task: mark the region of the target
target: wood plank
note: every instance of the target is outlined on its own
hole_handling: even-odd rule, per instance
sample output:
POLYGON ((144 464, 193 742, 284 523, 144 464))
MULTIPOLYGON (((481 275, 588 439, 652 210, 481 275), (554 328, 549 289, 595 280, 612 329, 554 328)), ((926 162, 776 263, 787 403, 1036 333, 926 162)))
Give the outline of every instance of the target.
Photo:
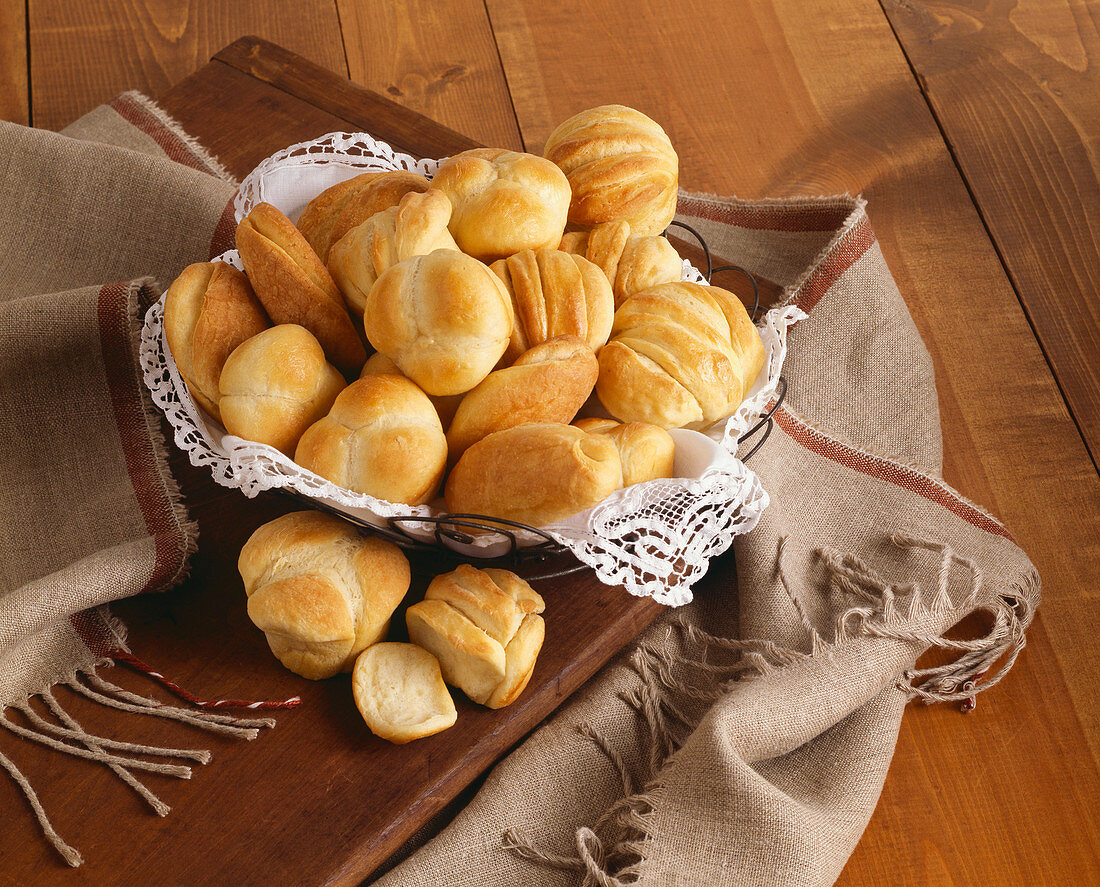
POLYGON ((216 50, 243 34, 257 34, 273 39, 332 71, 347 74, 338 19, 333 0, 251 0, 245 3, 226 3, 215 0, 194 0, 188 3, 149 3, 138 0, 90 0, 76 4, 62 0, 29 0, 32 101, 36 125, 57 130, 122 91, 133 88, 156 96, 205 64, 216 50))
POLYGON ((485 145, 523 150, 522 143, 483 0, 453 0, 447 4, 418 0, 396 4, 383 0, 337 0, 348 63, 350 79, 472 137, 485 145))
POLYGON ((1079 801, 1100 791, 1096 776, 1100 737, 1100 710, 1095 695, 1100 666, 1092 652, 1100 625, 1100 481, 980 219, 880 7, 871 0, 748 0, 722 18, 702 1, 679 3, 675 17, 661 15, 661 5, 617 0, 567 10, 526 0, 487 0, 525 143, 537 151, 555 123, 583 108, 607 102, 632 104, 662 122, 681 155, 681 181, 685 188, 746 196, 863 192, 884 254, 934 359, 939 390, 947 480, 1003 518, 1039 567, 1045 596, 1034 639, 1009 678, 967 719, 947 708, 910 712, 900 738, 886 797, 898 805, 876 815, 841 884, 903 881, 909 872, 929 872, 929 880, 973 884, 1037 883, 1036 871, 1059 872, 1057 883, 1086 883, 1096 870, 1084 855, 1064 853, 1064 846, 1095 847, 1100 833, 1094 806, 1079 801), (989 823, 1020 842, 1010 853, 983 853, 989 823), (936 809, 982 831, 936 830, 928 820, 936 809), (895 790, 896 775, 934 766, 941 775, 936 781, 908 778, 895 790), (1075 792, 1053 793, 1048 780, 1073 775, 1075 792), (1046 754, 1041 766, 1019 765, 1033 754, 1046 754), (922 843, 909 843, 902 835, 923 835, 922 843), (983 753, 995 742, 997 757, 983 753))
POLYGON ((30 119, 29 89, 27 66, 27 37, 25 0, 0 0, 0 119, 28 126, 30 119))
POLYGON ((1095 4, 1079 0, 1005 0, 978 5, 956 0, 885 0, 883 6, 936 115, 1095 462, 1100 461, 1100 236, 1100 37, 1095 4))

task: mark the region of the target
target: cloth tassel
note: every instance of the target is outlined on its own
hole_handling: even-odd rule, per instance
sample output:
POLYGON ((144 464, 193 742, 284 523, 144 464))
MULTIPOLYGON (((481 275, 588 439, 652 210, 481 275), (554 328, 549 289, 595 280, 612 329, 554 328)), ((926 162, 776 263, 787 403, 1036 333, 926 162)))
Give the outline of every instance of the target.
POLYGON ((53 827, 48 818, 35 792, 26 777, 8 757, 0 752, 0 764, 9 774, 23 792, 31 807, 46 838, 62 857, 68 865, 75 868, 83 864, 83 858, 77 850, 63 840, 53 827))

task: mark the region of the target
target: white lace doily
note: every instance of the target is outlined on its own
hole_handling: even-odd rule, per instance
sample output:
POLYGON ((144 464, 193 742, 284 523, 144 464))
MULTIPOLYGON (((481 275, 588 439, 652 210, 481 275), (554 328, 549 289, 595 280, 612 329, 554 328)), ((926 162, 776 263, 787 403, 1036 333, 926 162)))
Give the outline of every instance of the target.
MULTIPOLYGON (((676 445, 674 478, 653 481, 618 491, 593 508, 544 529, 595 571, 600 580, 675 607, 691 601, 691 585, 706 572, 709 560, 727 549, 736 535, 752 530, 769 502, 757 476, 734 456, 737 439, 760 417, 775 392, 786 351, 786 332, 804 314, 794 306, 767 312, 759 326, 767 354, 765 365, 748 398, 733 415, 703 430, 672 430, 676 445)), ((145 381, 172 426, 176 444, 188 454, 192 465, 207 467, 218 484, 239 489, 249 498, 264 490, 281 488, 315 499, 346 514, 383 527, 391 516, 423 517, 445 513, 442 500, 421 507, 396 504, 343 489, 302 468, 274 448, 229 435, 219 423, 196 407, 180 376, 163 334, 163 296, 146 314, 139 350, 145 381)), ((234 204, 238 222, 258 202, 270 202, 294 221, 314 195, 363 171, 405 169, 431 177, 442 160, 417 160, 364 133, 331 133, 317 140, 288 147, 262 162, 242 183, 234 204)), ((505 552, 510 542, 485 534, 466 546, 444 539, 444 543, 470 558, 495 557, 505 552)), ((408 522, 402 528, 428 541, 434 540, 433 525, 408 522)), ((682 279, 705 283, 703 276, 686 261, 682 279)), ((241 268, 235 250, 217 258, 241 268)), ((520 534, 520 545, 543 541, 532 534, 520 534)))

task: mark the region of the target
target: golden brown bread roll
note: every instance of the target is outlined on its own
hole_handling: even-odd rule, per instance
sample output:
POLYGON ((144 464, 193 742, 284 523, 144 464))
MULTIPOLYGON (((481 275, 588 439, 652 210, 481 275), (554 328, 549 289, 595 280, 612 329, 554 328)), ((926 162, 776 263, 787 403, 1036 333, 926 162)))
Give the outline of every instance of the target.
POLYGON ((560 246, 561 250, 585 256, 588 260, 598 265, 612 283, 616 308, 630 296, 663 283, 680 281, 682 274, 682 260, 667 239, 661 236, 632 234, 628 222, 608 222, 596 226, 589 231, 570 232, 564 235, 560 246))
POLYGON ((228 432, 244 439, 270 445, 289 455, 293 454, 299 439, 306 429, 326 414, 345 384, 343 376, 325 360, 325 355, 315 337, 302 326, 283 324, 265 330, 245 341, 234 350, 224 364, 219 382, 221 419, 228 432))
POLYGON ((328 267, 350 310, 356 316, 362 319, 368 293, 379 276, 399 261, 432 252, 436 249, 459 250, 447 227, 451 212, 450 203, 441 191, 430 190, 423 193, 414 192, 405 195, 398 204, 382 210, 352 229, 332 246, 328 256, 328 267))
POLYGON ((472 389, 493 369, 507 347, 513 324, 511 301, 499 278, 484 265, 463 253, 438 249, 429 255, 411 258, 394 265, 379 278, 368 295, 364 318, 367 337, 376 349, 392 359, 404 374, 430 395, 455 395, 472 389))
POLYGON ((189 265, 170 286, 165 296, 164 325, 167 341, 180 373, 197 404, 218 420, 219 381, 222 368, 229 355, 239 344, 271 325, 244 274, 226 263, 207 262, 189 265))
POLYGON ((307 205, 298 218, 297 226, 318 257, 324 260, 331 245, 335 241, 332 236, 333 229, 343 209, 354 196, 376 178, 386 174, 382 172, 366 172, 337 184, 321 192, 307 205))
POLYGON ((328 413, 302 434, 293 458, 298 464, 344 488, 393 502, 421 505, 435 496, 446 465, 447 443, 438 415, 425 394, 406 377, 391 375, 370 375, 352 383, 339 394, 328 413))
POLYGON ((593 263, 579 256, 552 249, 524 251, 493 263, 491 269, 503 282, 511 298, 516 323, 504 359, 509 365, 530 348, 549 339, 564 335, 581 337, 593 351, 605 344, 610 333, 614 310, 611 288, 607 279, 593 263))
POLYGON ((322 679, 350 669, 359 653, 385 636, 392 614, 408 590, 410 579, 409 563, 399 548, 384 540, 360 535, 351 525, 331 515, 313 511, 287 514, 258 528, 243 547, 237 563, 248 598, 248 618, 265 633, 271 650, 287 668, 309 679, 322 679))
POLYGON ((453 206, 450 229, 462 251, 484 261, 491 261, 526 249, 553 248, 557 246, 565 227, 570 198, 569 184, 564 174, 552 163, 538 156, 495 148, 480 148, 456 154, 443 163, 432 180, 432 186, 446 193, 453 206))
MULTIPOLYGON (((435 408, 446 433, 464 394, 445 396, 427 395, 435 408)), ((375 352, 367 359, 359 378, 371 375, 387 374, 392 375, 403 375, 399 367, 387 356, 379 352, 375 352)))
POLYGON ((561 336, 539 344, 522 354, 513 366, 494 371, 464 397, 457 409, 447 434, 450 462, 455 462, 469 446, 493 432, 525 424, 570 422, 592 392, 598 373, 598 362, 594 353, 584 341, 574 336, 561 336))
POLYGON ((532 424, 492 433, 467 449, 451 472, 446 484, 445 496, 448 512, 489 515, 538 527, 563 519, 593 506, 619 487, 622 479, 621 461, 614 443, 605 436, 588 434, 573 426, 553 424, 532 424))
POLYGON ((720 288, 682 282, 663 284, 628 298, 616 312, 611 341, 599 352, 600 373, 595 390, 610 414, 625 422, 642 421, 668 428, 711 423, 732 413, 743 400, 763 366, 765 354, 761 338, 738 297, 720 288))
POLYGON ((628 221, 634 233, 656 235, 664 230, 675 214, 678 177, 678 158, 668 137, 657 123, 639 111, 620 105, 605 105, 581 112, 560 124, 551 134, 543 154, 565 172, 572 190, 569 223, 585 227, 616 220, 628 221))
POLYGON ((353 670, 352 685, 355 702, 365 722, 373 734, 392 743, 401 744, 440 732, 452 726, 457 721, 457 710, 444 682, 438 661, 430 652, 414 644, 384 642, 371 645, 358 656, 353 670))
POLYGON ((623 488, 654 479, 672 477, 675 451, 675 444, 669 432, 655 425, 640 422, 620 423, 614 420, 598 418, 587 418, 575 421, 574 425, 590 434, 601 434, 607 436, 617 447, 622 465, 623 488))
MULTIPOLYGON (((401 170, 380 174, 352 196, 342 209, 333 226, 329 245, 330 249, 349 232, 378 213, 398 205, 409 193, 424 193, 431 187, 424 176, 401 170)), ((326 255, 321 257, 328 260, 326 255)))
POLYGON ((478 570, 466 564, 451 573, 436 577, 429 586, 423 601, 408 608, 406 618, 410 639, 433 654, 438 659, 445 680, 463 691, 474 701, 495 709, 508 705, 518 697, 528 683, 544 638, 545 629, 541 614, 545 607, 543 600, 524 580, 509 571, 494 569, 478 570))
POLYGON ((275 324, 299 324, 315 335, 331 363, 348 377, 356 376, 366 358, 365 349, 345 306, 343 298, 330 274, 299 230, 277 208, 261 202, 239 224, 236 231, 236 244, 244 268, 260 301, 275 324))

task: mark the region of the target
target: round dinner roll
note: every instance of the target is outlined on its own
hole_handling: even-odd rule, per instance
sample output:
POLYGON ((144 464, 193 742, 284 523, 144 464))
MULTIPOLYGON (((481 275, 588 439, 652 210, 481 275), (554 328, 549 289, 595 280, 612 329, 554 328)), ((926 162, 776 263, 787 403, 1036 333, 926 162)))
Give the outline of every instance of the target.
POLYGON ((492 370, 506 350, 514 324, 511 300, 500 279, 479 261, 461 253, 442 249, 425 256, 412 257, 389 268, 377 281, 368 295, 364 319, 366 334, 373 347, 393 360, 402 372, 430 395, 455 395, 472 389, 492 370))
POLYGON ((509 365, 533 346, 559 336, 578 336, 594 351, 606 343, 611 329, 614 311, 612 291, 607 278, 596 265, 580 256, 553 249, 524 250, 492 264, 491 269, 503 282, 511 298, 515 322, 505 359, 509 365))
POLYGON ((447 442, 436 410, 423 392, 406 377, 393 375, 369 375, 354 382, 341 392, 327 414, 301 435, 294 457, 298 464, 344 488, 393 502, 422 505, 434 497, 441 481, 447 458, 447 442))
POLYGON ((165 293, 163 323, 168 344, 181 376, 198 405, 214 417, 220 419, 218 404, 220 399, 219 380, 226 359, 238 345, 270 326, 268 318, 244 274, 225 262, 207 262, 188 265, 165 293))
POLYGON ((510 256, 525 249, 554 248, 559 242, 565 227, 570 201, 570 184, 560 169, 543 157, 496 148, 479 148, 456 154, 443 163, 432 180, 432 186, 446 193, 454 207, 449 228, 462 251, 484 261, 510 256))
POLYGON ((329 251, 328 266, 351 312, 361 319, 364 313, 367 295, 379 276, 399 261, 440 249, 459 250, 447 227, 451 212, 450 203, 441 191, 430 190, 423 193, 415 192, 406 194, 399 203, 375 214, 348 232, 329 251))
POLYGON ((392 615, 410 586, 410 563, 398 547, 380 538, 361 535, 352 525, 332 515, 310 510, 284 515, 257 528, 242 549, 237 563, 248 599, 247 610, 250 620, 265 633, 271 650, 287 668, 307 678, 317 680, 350 670, 360 652, 385 637, 392 615))
POLYGON ((593 506, 620 487, 622 478, 621 461, 614 443, 604 435, 591 435, 574 426, 555 424, 530 424, 494 432, 468 448, 449 475, 444 492, 448 512, 482 514, 539 527, 554 523, 593 506))
POLYGON ((590 434, 601 434, 609 438, 617 447, 622 465, 623 488, 655 479, 672 477, 675 453, 675 443, 668 431, 655 425, 640 422, 620 423, 614 420, 598 418, 586 418, 575 421, 574 425, 590 434))
POLYGON ((552 132, 545 146, 544 156, 561 168, 567 176, 572 192, 568 218, 570 223, 584 227, 617 220, 629 222, 633 233, 655 235, 665 230, 675 213, 678 179, 678 158, 669 138, 657 123, 637 110, 621 105, 605 105, 578 113, 561 124, 552 132))
POLYGON ((429 652, 416 644, 387 642, 374 644, 362 652, 356 660, 352 676, 352 686, 355 703, 366 724, 373 734, 392 743, 401 744, 440 732, 454 725, 457 719, 457 711, 442 676, 439 661, 429 652))
POLYGON ((324 352, 315 337, 303 327, 291 324, 282 324, 263 331, 240 344, 226 360, 219 379, 221 418, 228 432, 241 438, 270 445, 291 456, 303 432, 327 412, 345 385, 344 376, 325 360, 324 352))
POLYGON ((598 397, 611 415, 625 422, 645 422, 665 428, 706 425, 732 413, 742 402, 763 366, 765 357, 763 342, 739 298, 719 287, 680 282, 663 284, 628 298, 616 311, 611 340, 599 353, 600 374, 595 387, 598 397))
MULTIPOLYGON (((448 428, 465 394, 447 396, 427 395, 435 408, 445 432, 448 428)), ((360 378, 370 375, 388 374, 393 375, 404 375, 396 364, 387 356, 379 352, 375 352, 367 360, 360 374, 360 378)))

